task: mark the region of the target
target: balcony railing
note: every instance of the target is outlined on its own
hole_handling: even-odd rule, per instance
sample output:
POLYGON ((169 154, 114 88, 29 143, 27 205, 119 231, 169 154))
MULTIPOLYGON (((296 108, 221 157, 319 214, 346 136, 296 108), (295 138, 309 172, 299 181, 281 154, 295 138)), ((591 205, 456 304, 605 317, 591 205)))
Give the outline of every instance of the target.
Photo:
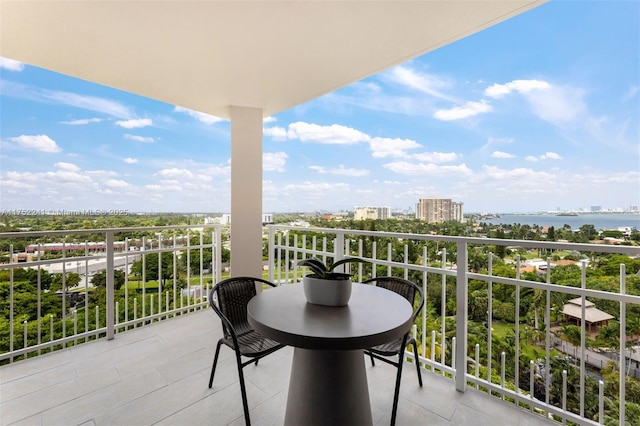
MULTIPOLYGON (((619 265, 617 289, 589 288, 587 276, 588 265, 599 260, 600 255, 612 254, 640 257, 640 247, 459 237, 280 226, 269 226, 270 280, 280 284, 299 281, 301 276, 295 267, 296 261, 310 256, 338 260, 346 256, 357 256, 370 261, 370 266, 360 264, 352 271, 357 279, 380 275, 397 275, 421 284, 427 299, 423 311, 413 329, 414 336, 421 346, 419 362, 428 368, 454 379, 456 388, 463 392, 468 385, 483 390, 510 403, 564 423, 595 424, 625 424, 626 388, 638 389, 636 381, 632 385, 627 377, 632 370, 637 374, 638 368, 632 368, 631 353, 622 346, 611 362, 618 371, 616 384, 607 384, 601 378, 593 380, 594 374, 587 367, 603 367, 602 355, 587 348, 587 307, 589 302, 610 306, 616 304, 619 324, 627 324, 628 312, 640 313, 640 293, 627 291, 625 263, 619 265), (544 254, 561 251, 571 251, 590 255, 579 263, 579 279, 567 285, 551 282, 552 260, 548 255, 533 275, 523 278, 523 262, 519 254, 511 268, 514 274, 494 273, 496 256, 492 253, 502 247, 528 253, 544 254), (556 300, 580 299, 579 336, 577 341, 564 341, 567 329, 556 319, 562 308, 556 300), (505 345, 497 345, 493 327, 512 323, 512 334, 505 345), (534 334, 537 342, 543 342, 535 359, 523 351, 534 334), (527 310, 533 311, 535 324, 531 324, 523 315, 525 297, 538 303, 527 310), (513 304, 498 303, 493 295, 497 292, 512 294, 513 304), (477 260, 477 253, 486 254, 485 270, 481 272, 477 260), (571 358, 555 355, 563 348, 573 348, 571 358), (469 321, 470 311, 476 321, 469 321), (557 349, 553 342, 562 342, 557 349)), ((618 342, 627 342, 627 326, 619 326, 618 342)), ((640 337, 638 328, 633 337, 640 337)))
POLYGON ((113 339, 116 333, 157 321, 208 307, 205 296, 212 283, 220 279, 221 267, 222 227, 213 225, 122 228, 57 231, 0 233, 0 240, 9 245, 8 263, 0 264, 0 274, 6 274, 0 281, 9 284, 1 290, 7 295, 2 311, 0 337, 4 347, 0 351, 0 363, 7 363, 99 338, 113 339), (102 275, 101 285, 94 285, 95 275, 102 275), (132 274, 132 266, 137 263, 137 273, 132 274), (135 289, 129 284, 135 280, 139 283, 135 289), (17 254, 15 246, 23 248, 17 254))
MULTIPOLYGON (((563 423, 592 424, 624 424, 627 392, 636 392, 639 386, 633 377, 637 355, 620 346, 607 353, 612 364, 608 365, 604 349, 595 352, 589 345, 595 335, 587 323, 590 302, 611 312, 613 307, 620 326, 616 333, 618 343, 640 334, 639 330, 629 328, 640 312, 638 284, 627 290, 627 274, 623 262, 618 267, 615 284, 604 288, 592 285, 593 266, 611 253, 640 257, 640 247, 613 245, 560 243, 283 226, 268 225, 269 279, 280 285, 298 282, 304 272, 295 266, 296 261, 310 256, 336 260, 346 256, 357 256, 370 261, 353 269, 356 281, 372 276, 397 275, 421 284, 427 302, 412 331, 420 346, 419 362, 424 367, 452 379, 452 386, 463 392, 469 385, 522 408, 563 423), (552 252, 577 252, 585 258, 574 267, 578 272, 565 279, 555 277, 552 252), (570 335, 571 328, 561 321, 562 301, 579 300, 578 334, 570 335), (544 260, 532 272, 525 272, 526 260, 533 252, 544 260), (510 264, 502 261, 501 256, 506 249, 519 253, 510 264), (598 371, 603 368, 613 369, 606 380, 598 371)), ((12 240, 8 262, 0 265, 1 282, 8 282, 4 323, 0 329, 0 339, 10 342, 0 355, 1 363, 10 363, 56 349, 100 338, 117 338, 117 333, 205 308, 207 289, 221 277, 223 237, 222 227, 209 225, 36 232, 0 233, 0 240, 12 240), (88 277, 106 270, 104 287, 88 277), (22 287, 30 285, 35 294, 25 297, 22 287), (117 279, 123 275, 126 285, 117 291, 117 279), (38 308, 26 316, 25 305, 38 308), (84 294, 82 299, 69 296, 79 291, 84 294), (137 279, 140 285, 134 289, 130 283, 137 279)))

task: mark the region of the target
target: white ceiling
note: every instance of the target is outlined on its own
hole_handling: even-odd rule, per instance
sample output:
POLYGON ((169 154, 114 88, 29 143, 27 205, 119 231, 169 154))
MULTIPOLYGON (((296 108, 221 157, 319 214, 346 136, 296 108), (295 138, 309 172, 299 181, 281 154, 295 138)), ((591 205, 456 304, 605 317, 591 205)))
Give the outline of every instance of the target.
POLYGON ((5 57, 158 100, 218 116, 228 118, 230 105, 262 108, 264 116, 277 113, 445 45, 544 3, 546 0, 352 1, 155 1, 17 1, 1 0, 0 5, 0 56, 5 57))

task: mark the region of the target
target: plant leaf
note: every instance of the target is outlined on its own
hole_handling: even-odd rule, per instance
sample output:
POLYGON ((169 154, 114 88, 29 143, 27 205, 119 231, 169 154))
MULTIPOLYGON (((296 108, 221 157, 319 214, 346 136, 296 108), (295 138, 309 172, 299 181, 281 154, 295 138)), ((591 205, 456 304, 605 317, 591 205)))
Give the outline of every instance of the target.
POLYGON ((337 262, 333 263, 331 267, 327 269, 330 273, 332 271, 338 266, 350 263, 366 263, 367 261, 363 259, 351 257, 347 258, 345 258, 340 260, 337 262))
POLYGON ((311 269, 312 273, 319 277, 325 277, 329 271, 322 261, 316 258, 308 258, 297 262, 297 266, 303 267, 307 267, 311 269))

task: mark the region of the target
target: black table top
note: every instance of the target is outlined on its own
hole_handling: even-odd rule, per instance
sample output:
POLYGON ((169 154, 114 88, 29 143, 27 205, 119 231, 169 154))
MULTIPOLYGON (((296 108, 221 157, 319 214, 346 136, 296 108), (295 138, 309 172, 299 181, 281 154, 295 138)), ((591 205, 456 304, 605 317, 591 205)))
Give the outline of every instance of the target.
POLYGON ((388 342, 400 337, 411 328, 412 306, 405 298, 391 291, 370 285, 354 283, 351 298, 348 305, 341 307, 330 307, 307 303, 303 291, 302 284, 290 284, 266 290, 254 297, 248 304, 248 321, 256 331, 264 336, 285 344, 306 349, 339 350, 349 350, 362 349, 388 342))

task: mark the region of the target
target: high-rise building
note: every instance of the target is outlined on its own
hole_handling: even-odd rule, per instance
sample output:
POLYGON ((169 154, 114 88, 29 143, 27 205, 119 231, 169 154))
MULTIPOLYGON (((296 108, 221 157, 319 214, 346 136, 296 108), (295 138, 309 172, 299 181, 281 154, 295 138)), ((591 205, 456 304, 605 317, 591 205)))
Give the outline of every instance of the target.
POLYGON ((453 220, 461 222, 463 221, 463 203, 454 202, 450 199, 430 198, 424 198, 419 200, 416 206, 416 218, 422 220, 429 222, 441 222, 453 220))
POLYGON ((452 213, 451 220, 457 221, 458 222, 462 222, 464 221, 463 216, 463 203, 461 202, 452 202, 452 213))
POLYGON ((391 211, 390 207, 355 207, 354 212, 354 220, 377 219, 387 219, 391 218, 391 211))

